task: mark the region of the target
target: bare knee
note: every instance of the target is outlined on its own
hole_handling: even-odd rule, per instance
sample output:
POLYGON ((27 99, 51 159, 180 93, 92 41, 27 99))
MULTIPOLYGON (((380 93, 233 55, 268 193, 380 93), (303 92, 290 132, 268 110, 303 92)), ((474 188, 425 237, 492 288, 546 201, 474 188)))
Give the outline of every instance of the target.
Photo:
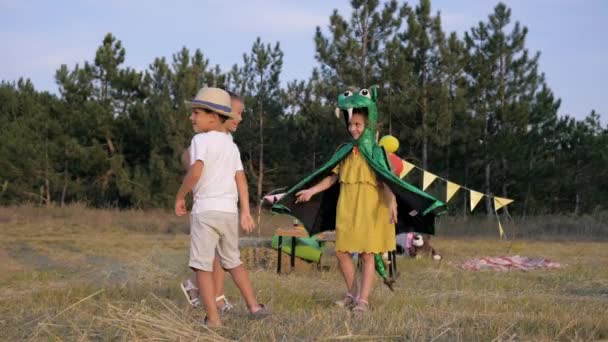
POLYGON ((374 263, 374 254, 372 253, 362 253, 361 252, 360 257, 364 263, 374 263))

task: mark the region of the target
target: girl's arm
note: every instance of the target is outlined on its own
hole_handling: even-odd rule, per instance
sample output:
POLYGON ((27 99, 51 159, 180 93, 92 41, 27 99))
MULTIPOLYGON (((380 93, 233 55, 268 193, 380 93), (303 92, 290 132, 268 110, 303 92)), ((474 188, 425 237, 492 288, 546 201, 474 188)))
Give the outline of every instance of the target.
POLYGON ((251 232, 255 228, 255 224, 252 217, 250 212, 249 199, 248 186, 246 176, 244 171, 240 170, 236 172, 235 179, 239 198, 239 202, 240 222, 242 229, 247 232, 251 232))
POLYGON ((331 174, 312 187, 304 190, 299 191, 296 195, 296 203, 302 202, 306 202, 310 200, 312 196, 316 194, 326 190, 332 186, 336 182, 338 178, 338 174, 331 174))
POLYGON ((189 170, 190 166, 190 149, 188 146, 188 148, 184 150, 181 156, 181 160, 182 166, 186 171, 189 170))
POLYGON ((394 194, 387 184, 383 183, 382 182, 384 195, 387 200, 388 205, 390 212, 390 223, 392 224, 396 224, 398 219, 398 215, 396 198, 394 194))

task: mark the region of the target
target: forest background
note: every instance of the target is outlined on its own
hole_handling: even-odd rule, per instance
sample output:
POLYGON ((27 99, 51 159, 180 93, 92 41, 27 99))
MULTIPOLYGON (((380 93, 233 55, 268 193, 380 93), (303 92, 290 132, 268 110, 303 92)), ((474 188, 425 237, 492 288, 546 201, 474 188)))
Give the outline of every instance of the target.
MULTIPOLYGON (((284 55, 279 44, 256 39, 240 63, 225 71, 207 59, 203 49, 184 47, 169 59, 156 57, 143 72, 124 65, 127 48, 111 33, 106 34, 96 52, 94 60, 70 66, 61 64, 55 75, 59 94, 38 91, 29 79, 0 83, 0 205, 18 205, 26 202, 62 206, 71 203, 83 203, 91 207, 148 208, 170 208, 184 173, 179 158, 193 136, 185 103, 204 85, 230 89, 245 96, 244 120, 235 136, 249 178, 251 201, 256 206, 264 193, 293 184, 322 164, 348 136, 344 124, 333 115, 338 94, 351 87, 379 86, 380 135, 391 134, 401 141, 398 156, 445 179, 492 196, 508 197, 516 200, 508 208, 514 217, 551 214, 584 215, 607 221, 608 179, 608 127, 602 126, 599 113, 591 109, 584 119, 558 115, 560 96, 553 93, 539 65, 540 53, 526 49, 527 26, 511 20, 511 9, 499 2, 492 13, 462 35, 443 30, 440 13, 433 11, 429 0, 422 0, 417 4, 352 0, 352 14, 347 18, 334 11, 327 30, 318 27, 314 33, 316 66, 307 80, 280 81, 284 55)), ((469 192, 461 191, 450 201, 450 215, 469 216, 469 192)), ((489 195, 473 214, 495 214, 489 195)), ((437 182, 427 191, 444 200, 445 182, 437 182)), ((420 187, 423 175, 415 170, 405 179, 420 187)))

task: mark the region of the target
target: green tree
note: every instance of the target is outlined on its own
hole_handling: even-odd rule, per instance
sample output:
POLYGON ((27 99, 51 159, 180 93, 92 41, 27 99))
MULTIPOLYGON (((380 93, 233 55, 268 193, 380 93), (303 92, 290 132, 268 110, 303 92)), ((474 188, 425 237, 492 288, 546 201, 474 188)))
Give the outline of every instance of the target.
MULTIPOLYGON (((537 72, 539 53, 531 57, 525 47, 527 28, 520 26, 519 22, 515 23, 510 33, 505 32, 510 24, 511 12, 503 3, 499 3, 489 17, 487 23, 481 22, 469 32, 465 33, 465 41, 470 55, 466 69, 470 82, 469 94, 470 106, 483 128, 479 135, 482 144, 484 171, 483 192, 490 194, 499 193, 503 196, 509 197, 507 180, 513 177, 511 160, 518 151, 514 148, 525 133, 534 96, 542 80, 537 72), (492 179, 498 180, 497 184, 503 184, 499 190, 492 186, 492 179)), ((492 214, 492 204, 490 198, 486 197, 486 212, 492 214)))

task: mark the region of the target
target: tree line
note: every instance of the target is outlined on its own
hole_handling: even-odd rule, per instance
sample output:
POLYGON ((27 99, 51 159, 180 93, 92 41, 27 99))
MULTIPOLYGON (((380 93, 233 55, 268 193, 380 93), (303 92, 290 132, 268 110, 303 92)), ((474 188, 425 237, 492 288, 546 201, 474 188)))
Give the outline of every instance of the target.
MULTIPOLYGON (((62 65, 55 74, 59 94, 38 91, 28 79, 0 83, 0 203, 4 205, 32 202, 48 205, 81 202, 98 207, 142 208, 170 207, 184 172, 180 165, 180 155, 192 137, 188 108, 184 105, 203 85, 224 87, 245 96, 244 120, 235 136, 250 183, 252 202, 256 203, 267 192, 293 184, 327 160, 348 136, 344 124, 333 116, 337 96, 347 88, 379 85, 380 135, 391 134, 400 140, 399 156, 446 179, 484 193, 516 199, 509 209, 520 215, 552 213, 591 213, 604 210, 608 195, 608 179, 603 175, 608 166, 608 128, 601 125, 599 114, 592 110, 583 120, 557 115, 561 102, 552 91, 539 67, 540 53, 526 49, 527 27, 511 20, 511 9, 499 2, 490 15, 461 35, 443 30, 440 13, 432 11, 430 0, 422 0, 414 6, 396 1, 351 0, 352 14, 347 18, 334 10, 327 31, 318 27, 314 33, 316 66, 308 79, 280 83, 284 55, 278 42, 272 45, 258 38, 240 62, 227 71, 211 63, 200 49, 182 48, 169 59, 158 57, 142 72, 124 65, 126 50, 119 39, 107 33, 92 60, 72 66, 62 65)), ((466 212, 467 193, 449 201, 453 213, 466 212)), ((414 172, 406 179, 419 186, 421 175, 414 172)), ((444 190, 439 183, 430 190, 441 199, 444 190)), ((486 197, 485 212, 492 212, 492 202, 486 197)))

